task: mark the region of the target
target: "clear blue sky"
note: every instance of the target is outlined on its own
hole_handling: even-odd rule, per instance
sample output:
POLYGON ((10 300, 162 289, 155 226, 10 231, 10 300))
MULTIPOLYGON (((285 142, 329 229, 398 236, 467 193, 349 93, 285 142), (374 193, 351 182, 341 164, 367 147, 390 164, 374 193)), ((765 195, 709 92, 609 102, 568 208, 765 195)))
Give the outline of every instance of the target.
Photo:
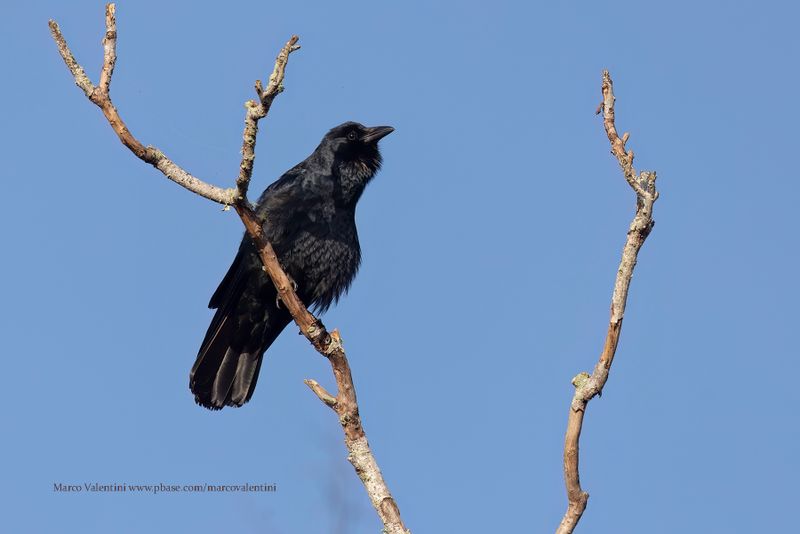
MULTIPOLYGON (((120 1, 118 5, 119 57, 111 95, 133 132, 202 178, 227 187, 236 175, 245 100, 252 97, 252 82, 267 75, 278 48, 295 32, 304 48, 291 58, 284 92, 261 128, 253 189, 260 190, 313 150, 326 129, 346 120, 397 127, 382 143, 386 164, 361 201, 357 217, 365 261, 350 294, 324 318, 345 337, 368 437, 409 527, 415 532, 551 532, 565 509, 561 453, 573 375, 594 366, 606 330, 612 282, 635 201, 610 154, 597 108, 602 68, 613 73, 619 131, 629 131, 638 169, 657 169, 661 192, 654 231, 643 249, 634 279, 619 350, 605 394, 590 404, 582 440, 582 481, 591 496, 580 532, 786 532, 794 529, 798 469, 797 338, 800 259, 797 234, 798 8, 790 2, 620 2, 603 6, 590 2, 274 2, 220 3, 120 1)), ((2 532, 164 532, 375 533, 380 526, 348 462, 336 417, 302 385, 305 377, 333 386, 328 364, 290 327, 269 351, 253 401, 242 409, 211 413, 193 404, 187 376, 211 315, 206 302, 233 256, 242 232, 237 216, 176 186, 124 149, 97 109, 76 89, 49 36, 47 18, 57 19, 80 61, 96 81, 101 60, 102 2, 44 2, 6 4, 0 27, 4 209, 0 213, 2 233, 3 443, 2 532), (236 484, 275 482, 276 494, 65 494, 53 492, 53 483, 236 484)))

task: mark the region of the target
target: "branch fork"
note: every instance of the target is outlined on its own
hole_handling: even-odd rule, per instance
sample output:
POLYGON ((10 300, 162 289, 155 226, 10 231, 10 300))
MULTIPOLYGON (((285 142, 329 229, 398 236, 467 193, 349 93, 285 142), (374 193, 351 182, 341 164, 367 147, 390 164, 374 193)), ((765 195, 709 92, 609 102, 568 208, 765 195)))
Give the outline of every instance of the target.
POLYGON ((299 49, 297 35, 292 36, 279 52, 265 89, 260 79, 254 82, 258 101, 247 101, 240 164, 235 188, 221 188, 200 180, 169 159, 163 152, 155 147, 143 145, 128 129, 111 101, 110 88, 116 60, 117 32, 114 3, 106 5, 105 22, 106 29, 103 40, 103 62, 98 86, 93 85, 83 68, 75 59, 57 23, 49 20, 50 31, 60 53, 76 84, 92 102, 100 108, 122 143, 141 160, 154 166, 168 178, 195 193, 227 207, 233 206, 258 250, 265 270, 277 289, 281 300, 290 312, 300 330, 318 351, 330 361, 339 391, 335 397, 313 380, 304 381, 321 401, 332 408, 338 415, 344 431, 349 460, 365 487, 387 534, 407 534, 396 504, 383 478, 368 444, 361 422, 349 365, 337 330, 329 334, 322 322, 311 314, 295 293, 293 284, 281 267, 273 248, 264 235, 262 225, 247 197, 255 156, 255 147, 259 120, 266 117, 276 96, 282 92, 286 66, 291 53, 299 49))

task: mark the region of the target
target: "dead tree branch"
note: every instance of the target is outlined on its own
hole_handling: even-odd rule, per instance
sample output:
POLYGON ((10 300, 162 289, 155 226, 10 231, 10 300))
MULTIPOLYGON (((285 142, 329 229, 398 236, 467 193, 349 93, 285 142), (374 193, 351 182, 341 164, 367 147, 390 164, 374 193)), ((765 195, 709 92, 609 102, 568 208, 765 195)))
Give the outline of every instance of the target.
POLYGON ((590 400, 601 393, 607 380, 619 339, 629 289, 639 250, 654 226, 652 215, 653 206, 658 197, 655 186, 656 172, 643 171, 638 175, 633 167, 634 153, 625 147, 630 135, 626 132, 621 139, 618 135, 615 126, 613 83, 607 70, 602 75, 602 90, 603 100, 596 113, 603 113, 605 131, 611 144, 611 152, 617 158, 626 180, 636 194, 636 213, 629 227, 613 290, 609 325, 602 353, 591 375, 583 372, 572 379, 575 391, 570 407, 564 449, 564 473, 568 499, 568 508, 557 530, 556 534, 568 534, 574 531, 586 507, 589 495, 581 488, 579 476, 579 440, 585 411, 590 400))
POLYGON ((348 458, 365 487, 387 534, 407 534, 398 509, 371 451, 361 423, 354 385, 345 352, 337 330, 329 334, 322 322, 311 314, 295 293, 293 286, 283 270, 273 249, 263 233, 262 224, 246 197, 255 159, 255 146, 259 120, 266 116, 275 97, 282 91, 286 65, 290 54, 299 48, 297 36, 292 36, 277 56, 273 70, 265 89, 259 79, 255 84, 258 101, 247 101, 242 150, 242 158, 235 188, 220 188, 198 179, 173 162, 155 147, 143 145, 128 129, 111 100, 109 91, 116 60, 116 44, 117 34, 114 3, 108 3, 105 16, 106 30, 103 42, 104 55, 99 84, 95 86, 72 54, 56 22, 49 20, 51 33, 61 55, 78 86, 92 102, 100 108, 122 143, 139 158, 155 167, 171 180, 199 195, 224 205, 234 207, 259 251, 265 270, 275 285, 283 302, 302 332, 318 351, 330 361, 339 391, 334 397, 314 380, 305 381, 316 395, 336 412, 344 431, 345 442, 349 452, 348 458))
POLYGON ((134 137, 127 127, 110 99, 109 89, 116 60, 116 42, 117 36, 115 14, 115 6, 113 3, 106 6, 106 32, 103 40, 104 58, 99 86, 94 86, 80 64, 76 61, 65 40, 57 23, 53 19, 49 21, 50 30, 60 53, 75 80, 76 85, 81 88, 89 99, 100 108, 122 143, 127 147, 139 158, 155 167, 171 180, 199 195, 225 205, 232 205, 236 198, 236 189, 223 189, 206 183, 187 172, 168 158, 156 147, 144 145, 134 137))
POLYGON ((255 86, 258 102, 250 101, 246 103, 246 114, 242 148, 241 152, 242 156, 239 175, 236 180, 238 199, 246 199, 247 193, 255 159, 255 146, 258 127, 258 121, 266 116, 274 99, 283 89, 283 81, 289 54, 300 48, 297 44, 298 36, 292 36, 279 53, 276 59, 273 71, 269 78, 267 89, 263 89, 261 80, 255 81, 255 86))

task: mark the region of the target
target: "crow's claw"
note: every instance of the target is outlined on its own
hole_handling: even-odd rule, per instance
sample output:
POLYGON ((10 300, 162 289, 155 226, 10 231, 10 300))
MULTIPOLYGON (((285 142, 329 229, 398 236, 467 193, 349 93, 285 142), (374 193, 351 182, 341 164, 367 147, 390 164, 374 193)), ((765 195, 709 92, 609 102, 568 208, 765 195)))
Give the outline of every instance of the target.
MULTIPOLYGON (((292 277, 287 274, 287 277, 292 286, 294 291, 296 292, 298 288, 298 284, 297 283, 292 277)), ((276 306, 279 310, 281 306, 280 304, 281 300, 280 293, 278 293, 275 300, 276 306)))

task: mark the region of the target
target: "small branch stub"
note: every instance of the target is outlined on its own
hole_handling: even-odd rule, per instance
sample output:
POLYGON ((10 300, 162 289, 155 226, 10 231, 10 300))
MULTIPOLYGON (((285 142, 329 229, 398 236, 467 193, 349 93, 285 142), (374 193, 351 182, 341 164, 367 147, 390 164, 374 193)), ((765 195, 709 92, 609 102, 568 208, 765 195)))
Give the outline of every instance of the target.
POLYGON ((336 398, 329 393, 316 381, 312 379, 307 379, 303 381, 317 396, 321 401, 327 405, 335 410, 336 404, 336 398))

